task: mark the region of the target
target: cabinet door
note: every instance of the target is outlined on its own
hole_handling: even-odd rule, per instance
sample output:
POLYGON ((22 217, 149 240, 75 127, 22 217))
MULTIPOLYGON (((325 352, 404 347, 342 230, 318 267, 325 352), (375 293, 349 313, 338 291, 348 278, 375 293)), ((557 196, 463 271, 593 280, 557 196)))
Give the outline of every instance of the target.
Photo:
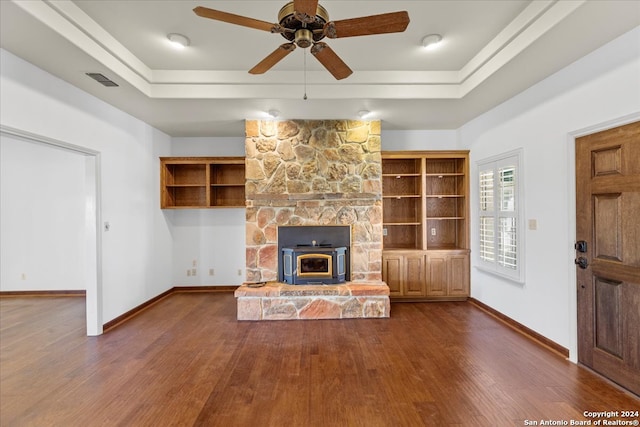
POLYGON ((422 254, 413 254, 404 256, 404 263, 403 270, 405 274, 403 286, 404 294, 406 296, 425 296, 425 292, 426 288, 425 284, 426 278, 425 265, 426 267, 425 256, 422 254))
POLYGON ((448 288, 448 264, 446 255, 439 255, 431 254, 427 256, 428 264, 427 296, 446 296, 448 288))
POLYGON ((403 296, 402 287, 402 256, 393 254, 395 255, 383 255, 383 261, 382 276, 383 280, 388 286, 390 290, 390 296, 403 296))
POLYGON ((449 256, 449 272, 448 291, 448 295, 453 296, 469 296, 469 256, 465 254, 462 255, 453 255, 449 256))

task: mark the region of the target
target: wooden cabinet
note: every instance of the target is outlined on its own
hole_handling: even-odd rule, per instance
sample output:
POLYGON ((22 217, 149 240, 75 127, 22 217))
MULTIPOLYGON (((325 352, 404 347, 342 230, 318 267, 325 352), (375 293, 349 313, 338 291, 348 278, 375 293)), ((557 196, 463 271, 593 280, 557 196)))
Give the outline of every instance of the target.
POLYGON ((221 208, 240 207, 245 207, 245 162, 244 157, 162 157, 161 162, 161 208, 166 209, 221 208))
POLYGON ((390 288, 390 296, 407 296, 424 297, 426 294, 425 278, 426 270, 425 255, 419 252, 394 252, 383 258, 383 279, 390 288))
POLYGON ((426 256, 429 267, 428 273, 426 279, 426 295, 430 297, 469 297, 469 256, 468 251, 428 251, 426 256))
POLYGON ((469 295, 469 203, 468 151, 399 151, 401 152, 382 152, 383 208, 383 280, 392 282, 392 297, 465 298, 469 295), (416 259, 423 259, 419 270, 416 265, 416 259))

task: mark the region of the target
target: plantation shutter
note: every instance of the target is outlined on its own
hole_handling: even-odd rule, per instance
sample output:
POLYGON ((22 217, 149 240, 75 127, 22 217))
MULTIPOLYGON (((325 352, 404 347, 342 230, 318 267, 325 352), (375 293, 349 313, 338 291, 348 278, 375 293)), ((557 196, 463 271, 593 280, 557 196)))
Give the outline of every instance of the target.
POLYGON ((522 248, 520 232, 521 226, 520 190, 521 186, 519 179, 520 152, 478 163, 479 181, 479 251, 480 264, 483 268, 517 280, 522 280, 521 262, 522 248))

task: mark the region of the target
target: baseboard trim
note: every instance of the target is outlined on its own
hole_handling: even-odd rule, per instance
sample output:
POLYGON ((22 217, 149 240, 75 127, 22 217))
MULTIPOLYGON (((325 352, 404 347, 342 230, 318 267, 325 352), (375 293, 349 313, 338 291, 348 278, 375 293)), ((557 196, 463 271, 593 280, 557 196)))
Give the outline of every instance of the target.
POLYGON ((469 298, 467 301, 491 315, 522 334, 548 348, 566 358, 569 358, 569 351, 568 349, 538 333, 485 304, 473 298, 469 298))
POLYGON ((50 291, 0 291, 0 298, 9 297, 42 297, 71 296, 86 297, 86 290, 52 290, 50 291))
POLYGON ((141 304, 108 322, 103 325, 103 332, 106 332, 123 323, 129 320, 156 303, 165 298, 175 293, 200 292, 206 292, 210 293, 215 292, 233 292, 239 286, 176 286, 141 304))
POLYGON ((103 332, 107 332, 107 331, 128 320, 134 317, 146 309, 173 293, 173 288, 172 288, 141 304, 128 311, 117 317, 103 324, 103 332))
POLYGON ((173 292, 233 292, 240 286, 177 286, 173 288, 173 292))
POLYGON ((429 303, 434 302, 434 303, 441 302, 460 302, 467 301, 469 297, 407 297, 398 297, 390 296, 390 303, 403 303, 407 302, 412 303, 421 302, 425 302, 429 303))

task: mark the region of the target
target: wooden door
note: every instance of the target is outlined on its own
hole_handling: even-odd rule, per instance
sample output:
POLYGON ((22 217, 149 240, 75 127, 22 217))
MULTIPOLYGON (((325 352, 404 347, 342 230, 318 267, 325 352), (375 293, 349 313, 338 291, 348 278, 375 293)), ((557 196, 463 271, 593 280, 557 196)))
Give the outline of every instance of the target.
POLYGON ((404 257, 404 271, 406 275, 403 286, 404 290, 404 295, 409 296, 425 296, 425 281, 426 277, 425 268, 426 263, 424 254, 420 252, 413 254, 406 254, 404 257))
POLYGON ((427 255, 428 264, 427 283, 427 296, 446 296, 448 288, 448 279, 447 256, 437 252, 432 252, 427 255))
POLYGON ((581 261, 583 265, 576 265, 578 318, 578 361, 639 395, 640 393, 640 121, 631 124, 576 139, 576 206, 577 240, 586 242, 586 247, 576 251, 576 261, 581 261))
POLYGON ((399 296, 403 296, 402 277, 402 256, 395 254, 384 254, 383 259, 382 278, 389 288, 391 297, 399 296))
POLYGON ((470 281, 469 274, 469 254, 456 254, 449 257, 449 269, 448 292, 448 296, 469 296, 469 285, 470 281))

